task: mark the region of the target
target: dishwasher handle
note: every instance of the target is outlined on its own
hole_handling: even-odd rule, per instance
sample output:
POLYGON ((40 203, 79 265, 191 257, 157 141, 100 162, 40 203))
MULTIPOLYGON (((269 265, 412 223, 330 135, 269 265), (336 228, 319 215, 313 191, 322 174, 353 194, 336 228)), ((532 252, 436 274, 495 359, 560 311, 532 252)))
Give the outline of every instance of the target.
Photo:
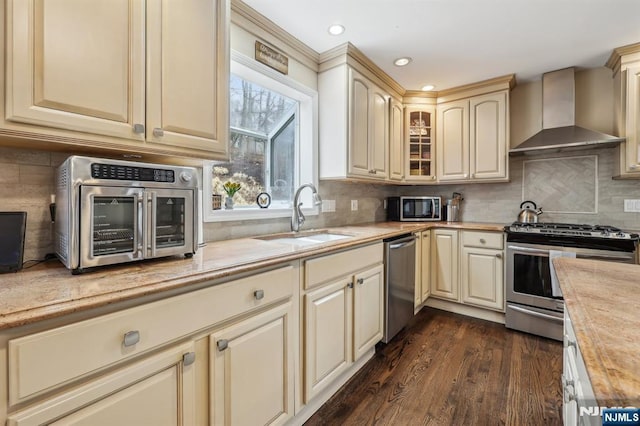
POLYGON ((390 250, 401 249, 399 248, 407 247, 415 245, 415 237, 412 237, 412 239, 407 241, 399 242, 401 243, 390 244, 389 247, 390 250))

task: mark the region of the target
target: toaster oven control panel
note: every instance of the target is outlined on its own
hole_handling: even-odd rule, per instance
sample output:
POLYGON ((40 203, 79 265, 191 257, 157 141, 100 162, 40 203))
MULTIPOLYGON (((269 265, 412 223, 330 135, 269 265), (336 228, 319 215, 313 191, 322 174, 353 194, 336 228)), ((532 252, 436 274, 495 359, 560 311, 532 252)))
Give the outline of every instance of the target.
POLYGON ((91 177, 97 179, 118 180, 139 181, 162 182, 172 183, 175 182, 175 172, 169 169, 149 168, 133 166, 128 166, 109 164, 91 163, 91 177))

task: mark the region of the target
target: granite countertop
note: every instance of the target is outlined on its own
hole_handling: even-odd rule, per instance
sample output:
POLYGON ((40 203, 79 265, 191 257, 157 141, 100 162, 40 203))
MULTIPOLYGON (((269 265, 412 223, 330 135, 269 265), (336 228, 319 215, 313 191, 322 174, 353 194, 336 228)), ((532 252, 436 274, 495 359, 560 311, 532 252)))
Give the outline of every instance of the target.
POLYGON ((553 260, 565 302, 587 370, 599 406, 617 407, 640 406, 640 313, 638 306, 640 291, 640 265, 627 264, 581 259, 558 258, 553 260))
POLYGON ((102 267, 74 276, 58 260, 12 274, 0 274, 0 329, 15 327, 76 312, 175 289, 184 289, 197 284, 290 261, 380 240, 405 233, 442 227, 490 231, 503 231, 504 224, 448 222, 418 223, 383 222, 354 226, 329 228, 331 232, 349 234, 351 238, 307 246, 303 246, 254 238, 245 238, 208 243, 191 258, 174 257, 102 267))

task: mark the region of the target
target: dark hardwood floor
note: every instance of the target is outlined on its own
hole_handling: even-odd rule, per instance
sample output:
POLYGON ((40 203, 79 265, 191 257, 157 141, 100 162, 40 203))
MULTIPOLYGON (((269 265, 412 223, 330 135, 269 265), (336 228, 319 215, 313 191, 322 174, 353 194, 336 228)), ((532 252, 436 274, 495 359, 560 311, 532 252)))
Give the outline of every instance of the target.
POLYGON ((380 344, 373 359, 307 421, 307 425, 562 425, 562 410, 561 376, 562 370, 562 343, 506 329, 503 325, 424 307, 414 318, 412 322, 387 345, 380 344))

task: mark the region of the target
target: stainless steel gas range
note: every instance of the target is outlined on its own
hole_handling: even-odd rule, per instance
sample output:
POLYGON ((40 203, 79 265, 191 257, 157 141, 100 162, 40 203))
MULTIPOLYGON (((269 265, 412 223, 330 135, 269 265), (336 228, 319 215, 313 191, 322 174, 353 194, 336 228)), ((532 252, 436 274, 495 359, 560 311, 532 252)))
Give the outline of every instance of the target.
POLYGON ((635 263, 639 235, 625 232, 610 226, 582 225, 558 223, 514 223, 505 228, 507 245, 506 278, 506 327, 558 340, 563 339, 563 320, 564 304, 551 261, 555 257, 573 257, 629 263, 635 263))

